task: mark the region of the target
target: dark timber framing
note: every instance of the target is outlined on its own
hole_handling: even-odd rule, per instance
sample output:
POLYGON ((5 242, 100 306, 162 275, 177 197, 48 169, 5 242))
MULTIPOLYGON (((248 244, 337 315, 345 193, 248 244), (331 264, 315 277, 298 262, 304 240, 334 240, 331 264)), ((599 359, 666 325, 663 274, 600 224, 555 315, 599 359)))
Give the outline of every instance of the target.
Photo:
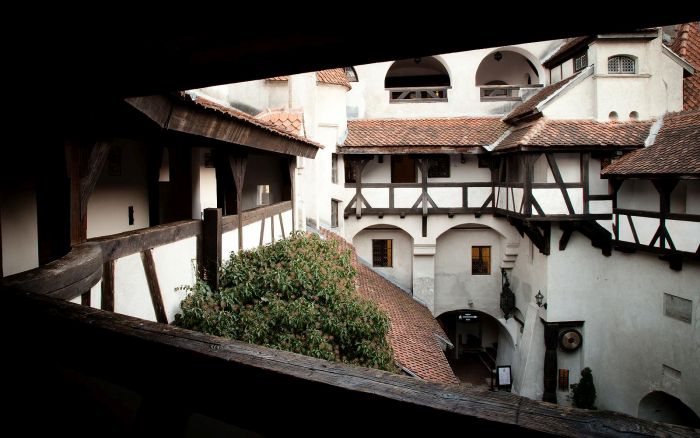
POLYGON ((152 252, 152 248, 141 252, 141 257, 154 310, 157 322, 165 324, 168 323, 158 279, 152 252))

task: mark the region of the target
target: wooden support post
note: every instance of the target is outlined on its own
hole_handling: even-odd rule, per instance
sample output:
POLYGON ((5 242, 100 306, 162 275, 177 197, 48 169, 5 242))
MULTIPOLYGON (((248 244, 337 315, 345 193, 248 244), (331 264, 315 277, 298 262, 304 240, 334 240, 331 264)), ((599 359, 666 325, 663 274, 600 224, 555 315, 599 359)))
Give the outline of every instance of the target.
POLYGON ((295 178, 296 174, 296 157, 290 157, 289 162, 289 172, 291 188, 292 212, 292 228, 291 232, 296 231, 297 227, 297 209, 296 182, 295 178))
POLYGON ((524 174, 523 197, 523 203, 522 214, 528 217, 532 215, 532 186, 534 170, 534 164, 538 156, 530 154, 526 154, 524 158, 524 174))
POLYGON ((583 188, 583 214, 589 214, 590 210, 589 201, 590 180, 589 176, 591 152, 586 152, 581 154, 581 181, 583 188))
POLYGON ((160 289, 151 248, 142 252, 141 253, 142 262, 146 277, 157 322, 167 324, 168 322, 160 289))
POLYGON ((162 144, 159 144, 154 147, 148 149, 147 175, 149 219, 149 226, 160 225, 160 191, 159 186, 160 168, 163 160, 163 156, 165 149, 162 144))
MULTIPOLYGON (((246 171, 247 157, 244 155, 237 155, 235 156, 229 156, 229 160, 236 188, 236 204, 239 217, 242 217, 243 208, 242 207, 242 193, 246 171)), ((243 227, 239 222, 238 233, 238 243, 239 251, 243 251, 243 227)), ((219 236, 219 262, 220 260, 220 238, 219 236)))
POLYGON ((115 260, 109 260, 103 264, 103 274, 101 288, 101 309, 107 311, 114 312, 114 274, 115 260))
POLYGON ((677 180, 651 180, 659 194, 659 200, 660 204, 659 209, 660 214, 659 225, 657 232, 660 242, 660 248, 665 249, 667 243, 671 243, 668 238, 670 237, 665 225, 665 222, 670 212, 670 200, 671 194, 677 184, 677 180))
POLYGON ((544 340, 546 348, 544 362, 544 384, 543 401, 553 403, 557 403, 556 393, 557 377, 557 347, 559 331, 559 327, 557 324, 544 322, 544 340))
POLYGON ((423 216, 427 216, 428 212, 428 202, 427 183, 429 167, 429 160, 426 158, 417 159, 419 163, 421 174, 421 179, 422 199, 421 203, 423 216))
POLYGON ((356 181, 356 187, 355 214, 357 219, 360 219, 362 215, 362 205, 365 200, 361 193, 362 173, 363 170, 366 165, 371 159, 364 158, 360 160, 353 160, 352 165, 354 170, 356 181))
MULTIPOLYGON (((218 270, 221 263, 222 245, 221 241, 222 235, 221 227, 222 213, 221 209, 206 208, 204 212, 203 237, 203 251, 204 273, 204 279, 213 291, 218 288, 218 270)), ((240 222, 238 230, 242 229, 240 222)), ((242 216, 239 212, 239 218, 242 216)))
POLYGON ((81 294, 81 305, 90 307, 89 306, 91 305, 91 290, 89 290, 81 294))

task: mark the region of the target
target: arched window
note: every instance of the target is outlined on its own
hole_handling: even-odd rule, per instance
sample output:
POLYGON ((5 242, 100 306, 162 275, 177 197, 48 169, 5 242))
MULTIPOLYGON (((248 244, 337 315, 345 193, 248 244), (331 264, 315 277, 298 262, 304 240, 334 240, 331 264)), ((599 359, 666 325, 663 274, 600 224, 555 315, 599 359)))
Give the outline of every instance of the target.
POLYGON ((351 67, 345 67, 344 69, 346 77, 349 83, 350 82, 358 82, 358 77, 354 67, 350 66, 351 67))
POLYGON ((636 73, 636 64, 635 59, 629 56, 619 55, 608 58, 608 74, 632 74, 636 73))
POLYGON ((446 68, 435 57, 423 57, 397 61, 390 67, 385 78, 385 87, 390 90, 390 102, 406 102, 447 101, 447 91, 450 87, 450 78, 446 68))

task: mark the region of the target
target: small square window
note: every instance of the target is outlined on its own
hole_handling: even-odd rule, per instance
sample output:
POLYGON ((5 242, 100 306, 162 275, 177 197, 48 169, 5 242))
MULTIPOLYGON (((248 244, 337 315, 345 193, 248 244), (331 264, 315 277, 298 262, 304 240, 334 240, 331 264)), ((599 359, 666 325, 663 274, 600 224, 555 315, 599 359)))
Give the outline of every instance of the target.
POLYGON ((588 66, 587 59, 587 52, 585 52, 574 58, 574 71, 576 72, 581 70, 588 66))
POLYGON ((434 155, 429 157, 429 164, 428 177, 432 178, 437 177, 450 177, 450 159, 449 155, 434 155))
POLYGON ((374 267, 392 267, 392 239, 372 239, 372 258, 374 267))
POLYGON ((490 275, 491 259, 490 254, 491 246, 472 246, 472 275, 490 275))

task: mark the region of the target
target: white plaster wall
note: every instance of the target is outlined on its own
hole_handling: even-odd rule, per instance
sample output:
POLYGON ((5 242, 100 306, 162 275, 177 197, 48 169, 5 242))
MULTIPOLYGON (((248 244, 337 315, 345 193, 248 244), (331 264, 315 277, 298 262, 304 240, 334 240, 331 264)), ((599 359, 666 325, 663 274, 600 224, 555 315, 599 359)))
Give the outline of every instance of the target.
POLYGON ((38 252, 37 209, 35 191, 28 187, 0 187, 0 222, 2 241, 2 272, 4 277, 38 267, 39 263, 38 252))
POLYGON ((238 232, 237 228, 230 231, 222 234, 222 262, 226 260, 230 257, 232 253, 236 253, 238 250, 238 232))
POLYGON ((373 155, 371 160, 365 166, 362 173, 362 183, 391 183, 391 155, 383 155, 382 159, 383 163, 379 163, 377 156, 373 155))
POLYGON ((602 121, 608 120, 608 113, 616 110, 621 120, 627 120, 631 111, 638 111, 640 121, 661 116, 666 112, 680 110, 682 106, 682 88, 679 84, 682 80, 682 67, 662 52, 661 37, 650 41, 642 40, 600 40, 591 44, 590 61, 596 65, 596 119, 602 121), (616 55, 630 55, 637 59, 637 75, 607 75, 607 58, 616 55))
POLYGON ((595 113, 596 97, 594 91, 594 80, 591 75, 577 84, 566 84, 564 90, 542 107, 542 112, 544 116, 550 119, 591 119, 595 118, 596 112, 595 113))
POLYGON ((392 267, 374 267, 373 269, 384 274, 393 277, 404 289, 412 290, 412 267, 413 239, 405 231, 394 229, 383 229, 379 230, 371 229, 367 229, 362 231, 355 235, 352 241, 356 249, 358 256, 372 264, 372 239, 392 239, 392 251, 393 263, 392 267))
POLYGON ((433 200, 439 208, 457 208, 462 207, 462 188, 458 187, 432 187, 427 190, 428 194, 433 200))
POLYGON ((212 151, 207 148, 192 148, 192 219, 203 219, 203 210, 207 208, 217 208, 216 172, 214 167, 210 168, 205 167, 205 159, 204 155, 212 151))
MULTIPOLYGON (((180 312, 180 304, 187 294, 186 290, 176 290, 176 288, 193 285, 196 280, 196 236, 157 247, 153 249, 153 257, 164 306, 168 321, 172 322, 176 314, 180 312)), ((143 292, 150 298, 148 288, 143 292)), ((115 301, 119 298, 115 292, 115 301)))
MULTIPOLYGON (((532 192, 534 198, 535 198, 545 214, 569 214, 567 206, 561 191, 559 188, 546 189, 533 189, 532 192)), ((583 189, 567 189, 567 192, 575 213, 580 214, 582 213, 583 197, 583 189)))
POLYGON ((155 315, 141 258, 140 253, 137 253, 115 260, 115 272, 114 311, 118 313, 133 316, 152 321, 156 320, 155 315))
POLYGON ((659 200, 659 194, 650 181, 646 180, 640 180, 626 179, 622 184, 618 192, 617 199, 617 207, 621 209, 632 209, 658 212, 660 207, 659 200))
MULTIPOLYGON (((575 183, 581 181, 580 174, 581 176, 580 167, 580 153, 558 153, 553 155, 556 162, 563 180, 565 183, 575 183)), ((553 178, 550 182, 555 182, 553 178)))
POLYGON ((106 163, 95 187, 88 201, 87 218, 87 238, 114 234, 149 227, 149 217, 148 194, 145 146, 128 140, 114 139, 111 147, 119 150, 121 158, 119 175, 110 168, 110 163, 106 163), (128 215, 128 206, 133 206, 134 212, 134 224, 129 226, 128 215))
MULTIPOLYGON (((372 208, 389 208, 389 188, 365 188, 361 191, 362 195, 372 208)), ((367 207, 365 202, 363 202, 363 207, 367 207)))
POLYGON ((516 52, 505 49, 500 49, 501 58, 498 62, 494 57, 495 51, 486 55, 479 63, 475 77, 475 85, 484 85, 488 82, 496 80, 502 81, 510 85, 521 85, 528 84, 525 74, 529 74, 532 84, 539 83, 537 71, 532 70, 523 56, 516 52))
POLYGON ((601 164, 600 159, 596 158, 591 158, 589 161, 589 194, 594 195, 605 195, 609 194, 608 180, 601 178, 601 164))
POLYGON ((435 309, 434 314, 438 315, 447 311, 470 308, 484 312, 496 317, 501 315, 500 309, 501 275, 499 267, 502 241, 501 237, 496 231, 485 229, 454 229, 446 232, 437 239, 435 262, 435 309), (471 251, 473 246, 491 246, 491 275, 471 275, 471 251))
MULTIPOLYGON (((644 395, 663 385, 662 369, 664 364, 682 372, 681 383, 673 395, 700 413, 700 332, 699 328, 700 268, 696 263, 684 263, 682 272, 670 270, 667 262, 659 260, 656 255, 639 252, 632 254, 614 252, 612 257, 604 257, 580 234, 574 232, 565 251, 554 253, 548 259, 548 289, 546 294, 548 321, 585 320, 584 356, 582 364, 591 368, 598 393, 597 406, 602 409, 609 409, 636 415, 639 401, 644 395), (693 301, 693 323, 689 324, 665 316, 663 309, 663 293, 669 293, 693 301)), ((552 228, 552 248, 561 236, 561 230, 552 228)))
POLYGON ((487 199, 492 193, 491 187, 471 187, 467 189, 468 193, 468 207, 481 207, 487 199))
POLYGON ((453 155, 450 155, 450 178, 428 178, 429 182, 491 182, 491 173, 489 167, 483 168, 478 167, 478 158, 476 155, 466 154, 462 155, 457 154, 453 155), (461 162, 462 158, 466 161, 463 163, 461 162))
POLYGON ((400 187, 395 187, 394 190, 394 208, 411 208, 421 195, 422 193, 422 188, 400 187))
POLYGON ((680 251, 695 253, 700 246, 700 223, 696 222, 673 220, 666 220, 666 226, 676 249, 680 251))
MULTIPOLYGON (((435 57, 448 69, 452 89, 447 92, 449 102, 415 103, 389 103, 389 92, 384 87, 384 79, 392 62, 361 65, 355 67, 360 81, 358 88, 364 92, 365 118, 407 118, 502 114, 508 112, 513 106, 512 102, 480 102, 480 90, 476 85, 476 70, 483 59, 499 49, 502 53, 511 50, 526 53, 534 60, 541 59, 550 51, 561 43, 561 40, 532 43, 509 47, 499 47, 440 55, 435 57)), ((544 78, 533 77, 533 83, 544 83, 544 78)), ((533 62, 537 67, 539 62, 533 62)))

